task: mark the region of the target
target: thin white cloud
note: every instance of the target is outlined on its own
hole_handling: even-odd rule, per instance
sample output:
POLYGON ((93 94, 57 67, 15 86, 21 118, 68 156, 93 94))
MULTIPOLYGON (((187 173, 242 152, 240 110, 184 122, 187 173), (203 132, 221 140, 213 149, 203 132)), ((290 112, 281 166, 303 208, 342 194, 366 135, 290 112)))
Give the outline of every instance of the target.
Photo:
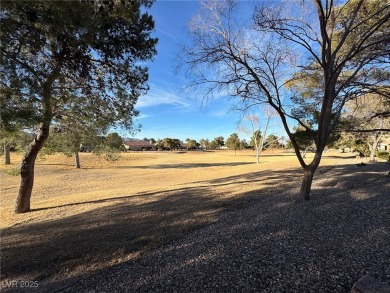
POLYGON ((162 29, 158 27, 157 26, 156 31, 159 33, 166 36, 167 37, 172 41, 176 43, 180 43, 179 42, 178 38, 174 35, 165 30, 162 29))
POLYGON ((135 108, 143 108, 156 106, 161 105, 172 105, 178 108, 188 110, 192 107, 188 100, 179 95, 173 90, 169 90, 165 89, 170 87, 165 87, 163 88, 154 84, 150 84, 150 91, 144 96, 139 97, 138 101, 135 108))

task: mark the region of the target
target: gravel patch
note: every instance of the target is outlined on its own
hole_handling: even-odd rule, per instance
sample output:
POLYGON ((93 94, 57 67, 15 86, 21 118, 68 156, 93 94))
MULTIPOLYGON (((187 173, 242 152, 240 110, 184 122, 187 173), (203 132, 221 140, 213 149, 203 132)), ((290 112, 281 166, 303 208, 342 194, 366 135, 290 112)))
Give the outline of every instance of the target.
POLYGON ((390 177, 385 175, 390 171, 390 165, 383 163, 369 163, 363 167, 356 166, 351 160, 349 165, 337 166, 323 173, 318 173, 314 181, 311 201, 297 200, 298 189, 282 190, 278 189, 275 194, 260 195, 244 208, 226 213, 216 222, 150 252, 137 259, 100 272, 88 278, 79 280, 74 284, 56 292, 238 292, 349 292, 354 282, 366 274, 390 284, 390 177))

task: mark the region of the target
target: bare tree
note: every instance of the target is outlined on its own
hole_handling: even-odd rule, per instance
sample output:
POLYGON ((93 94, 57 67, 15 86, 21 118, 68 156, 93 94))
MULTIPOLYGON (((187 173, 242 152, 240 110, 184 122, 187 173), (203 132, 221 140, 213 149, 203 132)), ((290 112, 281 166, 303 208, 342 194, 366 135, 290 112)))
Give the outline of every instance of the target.
POLYGON ((192 43, 181 50, 182 56, 180 63, 187 67, 193 79, 190 85, 204 89, 207 95, 216 91, 240 98, 243 105, 251 106, 267 102, 278 114, 293 146, 299 162, 304 172, 300 193, 303 198, 309 199, 314 173, 320 163, 323 151, 330 135, 337 123, 345 103, 358 90, 384 88, 388 82, 383 74, 376 74, 379 62, 381 71, 387 71, 390 38, 388 33, 390 10, 389 1, 372 1, 356 0, 337 5, 337 1, 327 0, 313 0, 311 1, 290 1, 273 3, 266 1, 264 5, 255 9, 252 23, 248 25, 238 19, 237 3, 230 1, 209 1, 201 3, 203 10, 191 23, 192 43), (314 158, 308 164, 302 156, 292 130, 291 120, 306 130, 316 146, 314 158), (290 86, 292 82, 298 83, 300 79, 307 85, 307 80, 315 80, 316 85, 306 97, 302 91, 290 86))
POLYGON ((271 120, 275 117, 275 112, 270 108, 266 108, 263 110, 263 114, 265 122, 262 124, 258 115, 252 114, 246 115, 243 119, 249 121, 250 127, 249 129, 243 125, 240 126, 239 131, 251 136, 251 140, 253 143, 256 153, 256 162, 259 163, 260 161, 260 156, 263 149, 267 144, 265 143, 271 120))

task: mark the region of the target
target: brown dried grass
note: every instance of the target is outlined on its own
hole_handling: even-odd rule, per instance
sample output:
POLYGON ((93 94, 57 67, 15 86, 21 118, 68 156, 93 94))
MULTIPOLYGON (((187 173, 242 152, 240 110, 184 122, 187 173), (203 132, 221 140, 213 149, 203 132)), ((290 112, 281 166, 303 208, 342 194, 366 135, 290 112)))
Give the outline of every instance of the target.
MULTIPOLYGON (((73 159, 58 154, 36 161, 35 182, 30 213, 14 215, 13 207, 19 184, 19 177, 6 174, 6 170, 13 167, 1 165, 1 203, 0 210, 2 237, 2 279, 19 279, 38 280, 43 283, 58 284, 131 259, 146 251, 218 219, 222 212, 243 207, 254 197, 269 195, 285 188, 298 188, 301 175, 299 164, 293 152, 266 151, 262 156, 260 164, 256 164, 254 151, 237 151, 236 155, 231 151, 185 152, 149 152, 123 153, 117 162, 106 162, 89 153, 80 153, 81 169, 74 168, 73 159)), ((330 152, 325 154, 321 169, 337 164, 343 154, 330 152)), ((20 163, 21 155, 12 154, 11 160, 16 164, 20 163)))

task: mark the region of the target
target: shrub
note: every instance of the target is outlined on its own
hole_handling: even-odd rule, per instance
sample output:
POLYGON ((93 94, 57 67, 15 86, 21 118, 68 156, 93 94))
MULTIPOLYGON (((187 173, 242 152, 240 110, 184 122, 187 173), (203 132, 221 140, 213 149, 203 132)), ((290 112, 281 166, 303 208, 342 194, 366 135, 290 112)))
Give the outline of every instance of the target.
POLYGON ((390 153, 386 151, 377 151, 376 154, 377 157, 381 159, 388 160, 389 162, 390 157, 390 153))
POLYGON ((102 157, 107 161, 113 162, 119 160, 120 158, 120 151, 107 145, 102 145, 100 146, 95 148, 94 151, 95 155, 99 156, 97 157, 102 157))
POLYGON ((8 169, 3 172, 5 173, 12 176, 19 176, 21 172, 20 173, 20 168, 21 168, 20 164, 16 165, 15 165, 8 169))

